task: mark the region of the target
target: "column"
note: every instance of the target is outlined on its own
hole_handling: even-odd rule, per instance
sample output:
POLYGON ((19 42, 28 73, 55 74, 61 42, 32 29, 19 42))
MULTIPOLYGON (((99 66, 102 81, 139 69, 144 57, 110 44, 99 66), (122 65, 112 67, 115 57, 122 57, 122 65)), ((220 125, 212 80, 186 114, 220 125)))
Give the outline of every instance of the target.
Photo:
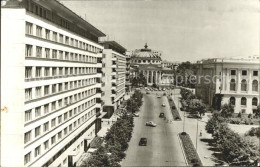
POLYGON ((241 104, 241 97, 235 97, 236 100, 235 101, 234 113, 238 113, 241 112, 240 106, 241 104))
POLYGON ((156 78, 155 81, 157 85, 158 83, 158 71, 156 71, 156 78))
POLYGON ((241 92, 241 70, 237 69, 237 77, 238 75, 237 80, 237 93, 241 92))
POLYGON ((246 114, 250 114, 251 113, 252 114, 253 113, 252 108, 252 97, 247 97, 246 110, 246 114))
POLYGON ((149 74, 147 70, 146 72, 146 74, 147 78, 146 76, 147 84, 148 86, 149 74))
POLYGON ((153 75, 154 71, 151 71, 152 75, 151 76, 151 83, 153 84, 154 83, 153 80, 153 75))
POLYGON ((227 84, 225 89, 228 93, 230 90, 230 74, 228 69, 226 69, 226 75, 225 84, 227 84))
POLYGON ((247 89, 249 94, 253 93, 252 92, 252 76, 253 70, 252 72, 249 68, 248 70, 248 75, 249 75, 248 79, 248 83, 247 81, 248 85, 248 89, 247 89))

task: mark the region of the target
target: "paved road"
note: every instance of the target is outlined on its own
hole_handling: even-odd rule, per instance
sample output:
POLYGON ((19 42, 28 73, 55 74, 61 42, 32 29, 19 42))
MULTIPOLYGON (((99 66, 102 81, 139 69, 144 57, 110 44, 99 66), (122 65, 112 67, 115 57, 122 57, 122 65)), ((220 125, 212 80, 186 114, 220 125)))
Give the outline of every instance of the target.
POLYGON ((122 161, 121 165, 124 166, 186 166, 186 165, 180 145, 177 134, 180 130, 176 129, 175 131, 174 123, 167 123, 164 119, 159 118, 159 114, 161 111, 165 112, 166 117, 172 119, 168 102, 166 96, 162 96, 161 98, 157 98, 154 92, 152 94, 144 95, 144 103, 140 110, 140 117, 135 118, 135 125, 132 138, 131 139, 128 150, 126 152, 126 158, 122 161), (138 144, 141 137, 146 137, 148 142, 147 141, 147 146, 139 146, 138 144), (151 127, 145 126, 145 122, 152 121, 156 123, 158 127, 151 127), (166 103, 166 107, 161 106, 162 103, 166 103))

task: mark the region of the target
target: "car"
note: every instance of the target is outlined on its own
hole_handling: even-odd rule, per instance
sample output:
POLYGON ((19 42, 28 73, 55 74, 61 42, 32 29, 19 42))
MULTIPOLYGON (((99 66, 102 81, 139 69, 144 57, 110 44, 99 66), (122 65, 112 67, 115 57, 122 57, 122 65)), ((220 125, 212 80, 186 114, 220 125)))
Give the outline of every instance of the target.
POLYGON ((166 106, 164 102, 162 105, 162 107, 165 107, 166 106))
POLYGON ((140 146, 146 146, 147 144, 147 138, 140 138, 139 145, 140 146))
POLYGON ((163 96, 166 96, 166 93, 163 93, 163 96))
POLYGON ((139 114, 137 113, 133 113, 134 118, 135 117, 139 117, 139 114))
POLYGON ((163 112, 162 111, 159 115, 159 118, 164 118, 165 116, 163 112))
POLYGON ((167 89, 164 88, 161 90, 165 91, 167 89))
POLYGON ((146 122, 146 126, 150 126, 155 127, 157 126, 154 122, 150 121, 148 122, 146 122))
POLYGON ((147 91, 146 94, 150 94, 151 93, 147 91))
POLYGON ((157 95, 157 98, 161 98, 161 96, 159 95, 157 95))
POLYGON ((196 114, 191 114, 186 117, 191 118, 196 118, 201 119, 202 117, 200 115, 196 114))

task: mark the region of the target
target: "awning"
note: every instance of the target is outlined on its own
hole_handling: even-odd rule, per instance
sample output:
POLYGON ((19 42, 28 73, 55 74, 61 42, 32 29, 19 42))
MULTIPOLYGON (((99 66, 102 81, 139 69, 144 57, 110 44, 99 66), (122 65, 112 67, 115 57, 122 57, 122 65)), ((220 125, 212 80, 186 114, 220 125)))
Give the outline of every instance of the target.
POLYGON ((99 148, 101 145, 104 139, 100 137, 96 136, 98 137, 96 137, 92 140, 90 144, 90 148, 99 148))

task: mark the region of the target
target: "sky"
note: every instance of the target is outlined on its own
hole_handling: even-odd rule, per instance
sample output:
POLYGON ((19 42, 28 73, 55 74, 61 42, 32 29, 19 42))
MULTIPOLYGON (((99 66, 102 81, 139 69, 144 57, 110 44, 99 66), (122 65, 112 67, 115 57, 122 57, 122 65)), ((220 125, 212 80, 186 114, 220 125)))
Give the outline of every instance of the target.
POLYGON ((108 39, 117 41, 129 51, 143 48, 146 42, 151 49, 162 51, 162 59, 173 61, 189 61, 194 62, 198 60, 210 58, 239 57, 246 57, 254 55, 259 55, 259 35, 260 17, 259 0, 61 0, 59 1, 106 34, 108 39))

